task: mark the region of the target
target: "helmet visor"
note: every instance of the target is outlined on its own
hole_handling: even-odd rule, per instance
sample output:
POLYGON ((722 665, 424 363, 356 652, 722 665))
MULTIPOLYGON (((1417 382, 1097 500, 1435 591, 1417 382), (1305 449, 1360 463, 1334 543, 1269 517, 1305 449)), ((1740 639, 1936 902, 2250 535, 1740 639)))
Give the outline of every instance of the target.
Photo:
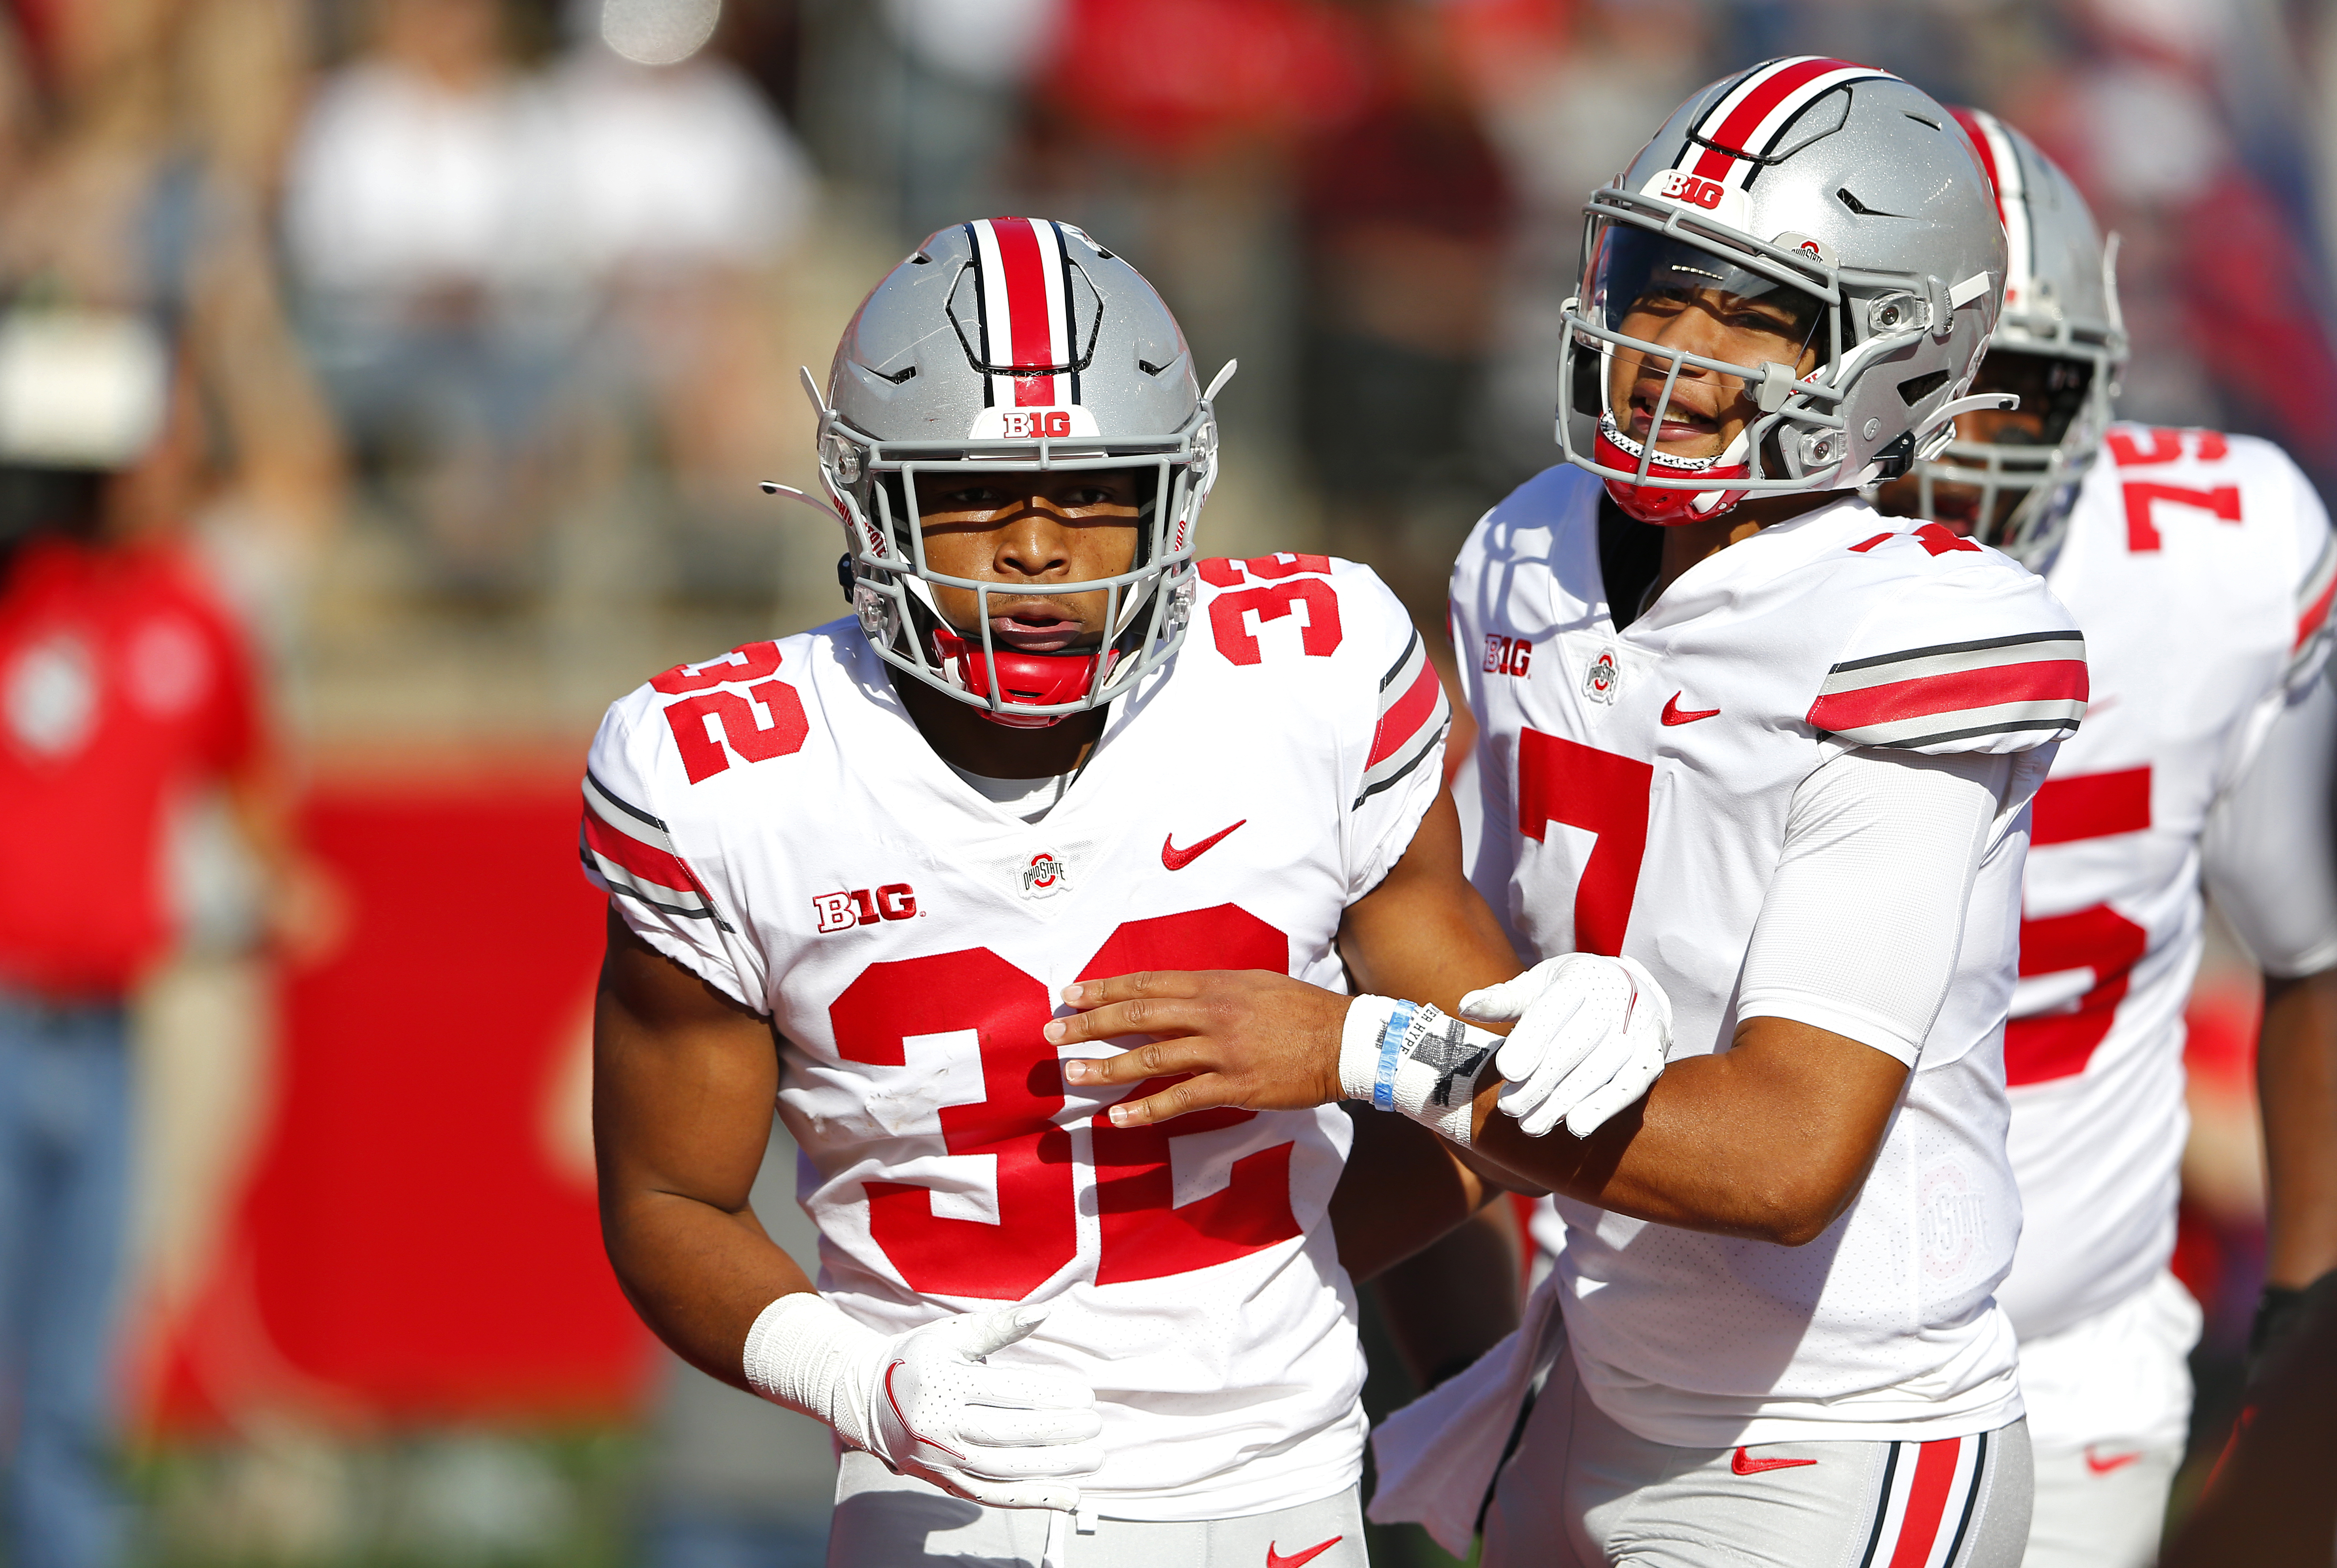
POLYGON ((1574 389, 1583 413, 1611 414, 1621 434, 1677 458, 1722 456, 1759 413, 1753 388, 1765 365, 1782 365, 1799 378, 1820 364, 1819 332, 1825 303, 1813 291, 1738 267, 1715 250, 1627 224, 1609 223, 1598 239, 1590 268, 1589 314, 1609 335, 1596 382, 1574 389))

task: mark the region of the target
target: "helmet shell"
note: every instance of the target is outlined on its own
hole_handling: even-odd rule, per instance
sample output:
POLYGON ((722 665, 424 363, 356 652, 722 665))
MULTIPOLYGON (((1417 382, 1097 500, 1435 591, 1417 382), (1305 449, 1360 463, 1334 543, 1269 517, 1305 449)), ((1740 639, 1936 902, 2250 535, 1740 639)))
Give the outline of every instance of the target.
POLYGON ((1195 524, 1215 474, 1216 425, 1175 317, 1136 268, 1071 224, 1002 216, 939 229, 871 290, 846 328, 831 367, 817 440, 823 478, 846 522, 847 588, 865 630, 894 667, 1000 719, 1050 721, 1111 700, 1174 653, 1189 612, 1195 524), (927 565, 918 518, 919 485, 953 472, 1149 469, 1134 566, 1113 579, 1014 588, 1013 592, 1109 593, 1109 630, 1101 648, 1072 657, 1088 666, 1084 681, 990 679, 1016 658, 991 645, 985 599, 982 628, 952 632, 934 605, 934 586, 963 587, 983 596, 1006 585, 946 577, 927 565))
POLYGON ((2009 243, 2005 311, 1990 353, 2033 355, 2083 366, 2088 376, 2082 404, 2049 445, 2007 445, 1957 439, 1916 466, 1919 509, 1929 515, 1939 483, 1977 488, 1982 537, 2041 572, 2057 555, 2078 485, 2096 459, 2111 418, 2129 346, 2115 286, 2115 257, 2076 184, 2029 137, 1983 111, 1958 107, 1953 112, 1971 139, 1995 191, 2009 243), (1999 499, 2009 493, 2021 499, 1999 521, 1999 499))
POLYGON ((1898 473, 1942 433, 1999 320, 2007 256, 1990 186, 1968 140, 1944 107, 1893 74, 1839 60, 1801 56, 1768 62, 1704 88, 1672 113, 1623 175, 1588 201, 1581 288, 1565 306, 1558 437, 1567 459, 1626 487, 1707 491, 1709 477, 1666 472, 1647 449, 1633 469, 1600 460, 1599 438, 1608 399, 1606 368, 1618 346, 1692 371, 1743 377, 1761 410, 1721 462, 1734 494, 1825 492, 1898 473), (1603 242, 1627 226, 1706 250, 1719 266, 1802 290, 1822 307, 1814 335, 1816 366, 1798 378, 1787 365, 1744 365, 1702 359, 1623 336, 1593 289, 1603 242))

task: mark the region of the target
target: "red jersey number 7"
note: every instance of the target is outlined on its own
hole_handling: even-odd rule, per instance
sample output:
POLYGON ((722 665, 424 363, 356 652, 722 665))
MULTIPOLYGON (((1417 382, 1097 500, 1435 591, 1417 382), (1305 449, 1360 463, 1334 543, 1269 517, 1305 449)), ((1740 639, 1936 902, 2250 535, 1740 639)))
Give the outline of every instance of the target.
POLYGON ((1584 830, 1597 835, 1577 884, 1574 912, 1574 947, 1579 950, 1618 957, 1629 920, 1647 840, 1652 765, 1528 727, 1521 732, 1518 754, 1519 827, 1522 834, 1541 842, 1551 822, 1584 830))

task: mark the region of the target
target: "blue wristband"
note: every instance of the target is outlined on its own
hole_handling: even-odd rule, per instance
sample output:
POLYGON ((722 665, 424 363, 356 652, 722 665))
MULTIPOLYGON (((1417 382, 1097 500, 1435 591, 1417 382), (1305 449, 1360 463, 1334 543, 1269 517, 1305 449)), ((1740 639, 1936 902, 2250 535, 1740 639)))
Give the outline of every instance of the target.
POLYGON ((1389 1111, 1394 1110, 1393 1084, 1401 1059, 1401 1048, 1410 1026, 1417 1012, 1416 1003, 1398 998, 1382 1031, 1379 1057, 1373 1089, 1373 1104, 1377 1110, 1389 1111))

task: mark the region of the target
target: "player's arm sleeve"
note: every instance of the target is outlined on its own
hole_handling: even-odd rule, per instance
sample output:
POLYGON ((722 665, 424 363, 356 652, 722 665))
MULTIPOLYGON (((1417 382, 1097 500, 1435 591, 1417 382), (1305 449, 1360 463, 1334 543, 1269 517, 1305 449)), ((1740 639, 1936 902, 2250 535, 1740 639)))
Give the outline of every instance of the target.
POLYGON ((1958 560, 1971 562, 1916 579, 1899 592, 1882 596, 1847 640, 1806 715, 1807 724, 1843 745, 1935 754, 2007 754, 2032 750, 2077 733, 2089 693, 2084 640, 2070 615, 2039 578, 1993 555, 1958 553, 1958 560))
POLYGON ((658 735, 637 734, 621 703, 610 709, 592 744, 582 784, 583 807, 579 846, 584 876, 611 895, 612 908, 646 943, 758 1013, 767 1012, 763 965, 741 930, 742 922, 718 900, 714 880, 683 856, 657 794, 658 735))
POLYGON ((1374 722, 1349 811, 1348 900, 1351 903, 1374 888, 1401 858, 1442 786, 1443 745, 1451 723, 1451 709, 1436 669, 1428 658, 1423 639, 1385 588, 1378 588, 1394 618, 1395 635, 1388 639, 1393 655, 1378 677, 1374 722))
POLYGON ((2333 537, 2327 511, 2309 481, 2283 453, 2279 455, 2292 489, 2291 514, 2298 532, 2297 560, 2301 570, 2293 601, 2296 618, 2294 637, 2282 684, 2292 696, 2303 692, 2318 679, 2326 667, 2332 642, 2332 609, 2337 602, 2337 535, 2333 537))
POLYGON ((2210 815, 2202 845, 2205 879, 2211 900, 2264 970, 2275 978, 2294 978, 2337 967, 2337 843, 2332 843, 2332 779, 2337 777, 2337 692, 2319 677, 2286 702, 2243 775, 2219 799, 2210 815))
POLYGON ((1784 854, 1755 924, 1741 982, 1737 1018, 1786 1018, 1858 1040, 1914 1066, 1957 966, 1969 896, 2009 791, 2014 789, 2012 758, 1990 754, 1924 755, 1852 749, 1822 765, 1797 788, 1788 815, 1784 854))

